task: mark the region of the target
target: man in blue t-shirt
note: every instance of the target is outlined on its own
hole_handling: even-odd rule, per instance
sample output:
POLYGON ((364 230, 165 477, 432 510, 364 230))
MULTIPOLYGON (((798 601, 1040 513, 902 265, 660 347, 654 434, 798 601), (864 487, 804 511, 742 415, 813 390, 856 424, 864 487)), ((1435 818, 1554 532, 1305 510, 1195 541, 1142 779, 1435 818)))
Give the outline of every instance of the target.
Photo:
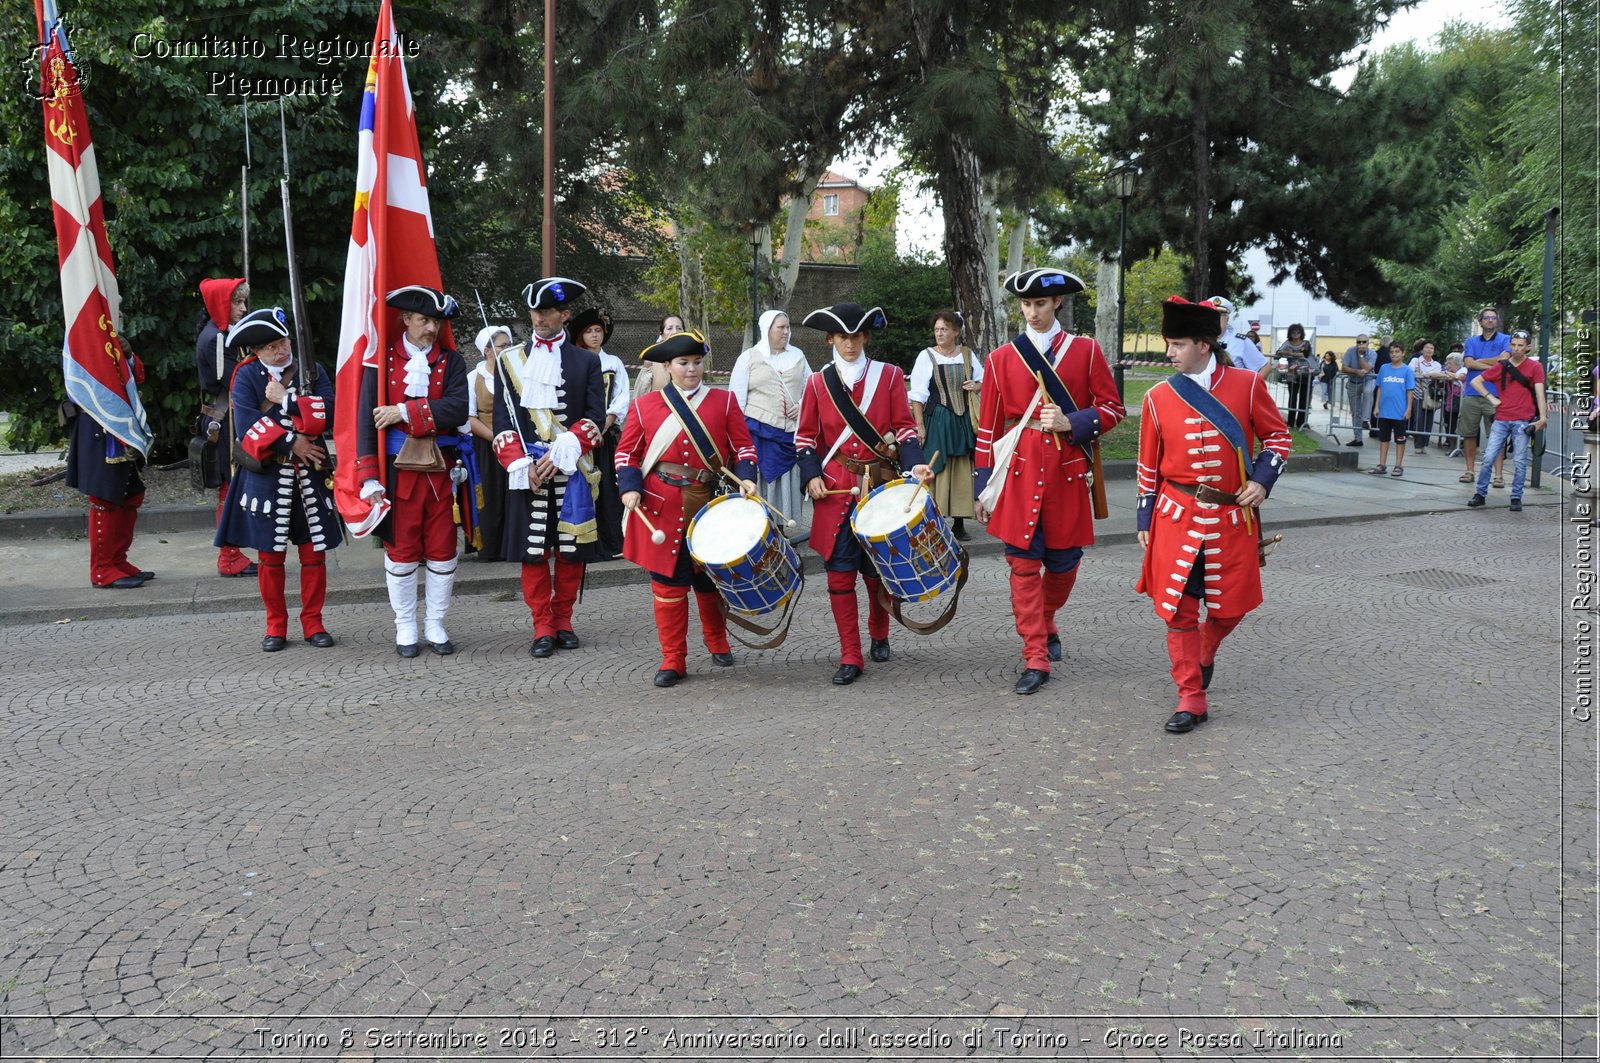
POLYGON ((1416 382, 1414 372, 1404 361, 1404 345, 1398 342, 1391 342, 1388 351, 1389 362, 1378 369, 1376 389, 1376 415, 1379 443, 1379 464, 1368 471, 1373 475, 1382 475, 1387 472, 1394 477, 1402 477, 1406 439, 1406 428, 1412 412, 1413 392, 1416 382), (1387 469, 1386 464, 1391 437, 1397 445, 1396 463, 1392 473, 1387 469))
MULTIPOLYGON (((1467 470, 1460 478, 1460 482, 1472 482, 1476 477, 1475 461, 1480 427, 1483 441, 1486 446, 1495 415, 1494 407, 1488 398, 1499 396, 1494 384, 1486 384, 1487 396, 1479 396, 1473 387, 1473 381, 1491 366, 1510 359, 1510 336, 1497 330, 1500 320, 1497 309, 1491 305, 1480 310, 1477 320, 1482 334, 1465 340, 1463 363, 1467 370, 1458 417, 1457 432, 1461 435, 1467 470)), ((1496 462, 1494 473, 1494 487, 1503 486, 1503 454, 1496 462)))

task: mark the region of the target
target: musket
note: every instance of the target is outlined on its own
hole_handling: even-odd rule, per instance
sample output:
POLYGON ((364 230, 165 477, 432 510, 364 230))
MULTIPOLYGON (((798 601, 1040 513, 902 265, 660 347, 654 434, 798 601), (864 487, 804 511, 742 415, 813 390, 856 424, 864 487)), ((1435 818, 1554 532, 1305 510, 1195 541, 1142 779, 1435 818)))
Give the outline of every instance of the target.
POLYGON ((280 130, 283 160, 283 175, 280 183, 292 310, 294 317, 297 350, 296 372, 300 393, 305 394, 315 383, 308 376, 308 363, 313 356, 309 326, 297 262, 292 217, 290 183, 290 167, 284 103, 281 95, 279 99, 280 119, 280 130))

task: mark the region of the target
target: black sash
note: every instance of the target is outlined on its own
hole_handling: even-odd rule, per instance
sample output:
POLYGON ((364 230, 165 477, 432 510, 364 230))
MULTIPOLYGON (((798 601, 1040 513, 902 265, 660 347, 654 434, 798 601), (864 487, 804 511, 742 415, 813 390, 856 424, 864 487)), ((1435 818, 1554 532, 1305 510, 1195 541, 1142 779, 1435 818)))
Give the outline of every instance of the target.
POLYGON ((687 401, 675 385, 670 384, 662 389, 663 397, 684 428, 691 442, 708 469, 714 473, 720 472, 725 463, 722 455, 697 412, 687 401))
POLYGON ((830 362, 821 372, 825 388, 835 408, 853 433, 881 457, 888 457, 886 440, 871 423, 852 397, 849 389, 845 387, 835 365, 830 362))

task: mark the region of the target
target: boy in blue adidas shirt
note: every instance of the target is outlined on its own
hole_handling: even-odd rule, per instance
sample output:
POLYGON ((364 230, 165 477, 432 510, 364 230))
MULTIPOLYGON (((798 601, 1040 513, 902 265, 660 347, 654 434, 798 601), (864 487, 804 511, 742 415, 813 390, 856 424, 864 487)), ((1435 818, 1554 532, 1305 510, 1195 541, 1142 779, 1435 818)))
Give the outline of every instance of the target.
POLYGON ((1416 386, 1414 371, 1404 361, 1404 345, 1393 341, 1388 349, 1389 363, 1378 368, 1375 406, 1379 437, 1379 464, 1368 471, 1373 475, 1402 476, 1406 439, 1406 428, 1411 415, 1414 398, 1412 389, 1416 386), (1387 470, 1386 464, 1391 437, 1397 446, 1395 467, 1391 473, 1387 470))

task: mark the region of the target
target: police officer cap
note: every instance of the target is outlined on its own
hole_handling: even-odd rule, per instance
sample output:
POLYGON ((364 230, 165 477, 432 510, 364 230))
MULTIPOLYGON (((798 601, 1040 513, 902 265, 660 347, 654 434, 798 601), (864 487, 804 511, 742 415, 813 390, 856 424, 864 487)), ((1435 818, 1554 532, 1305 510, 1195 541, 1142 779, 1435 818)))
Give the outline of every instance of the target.
POLYGON ((1084 291, 1087 286, 1080 278, 1063 270, 1051 267, 1019 271, 1005 280, 1004 286, 1007 291, 1021 298, 1034 298, 1052 296, 1068 296, 1084 291))
POLYGON ((434 288, 421 285, 409 285, 387 292, 385 305, 403 312, 413 312, 440 319, 450 319, 457 315, 459 308, 455 299, 434 288))
POLYGON ((665 364, 677 357, 690 356, 703 357, 710 354, 710 346, 700 332, 691 330, 675 334, 648 347, 640 355, 641 360, 665 364))
POLYGON ((529 309, 547 309, 567 307, 587 291, 586 286, 576 281, 562 277, 541 278, 526 286, 523 291, 523 296, 529 309))
POLYGON ((227 347, 243 346, 253 348, 262 347, 289 336, 285 312, 279 307, 253 311, 231 326, 224 341, 227 347))
POLYGON ((855 303, 840 303, 812 311, 802 321, 803 326, 824 332, 850 335, 887 327, 887 318, 880 307, 865 309, 855 303))

